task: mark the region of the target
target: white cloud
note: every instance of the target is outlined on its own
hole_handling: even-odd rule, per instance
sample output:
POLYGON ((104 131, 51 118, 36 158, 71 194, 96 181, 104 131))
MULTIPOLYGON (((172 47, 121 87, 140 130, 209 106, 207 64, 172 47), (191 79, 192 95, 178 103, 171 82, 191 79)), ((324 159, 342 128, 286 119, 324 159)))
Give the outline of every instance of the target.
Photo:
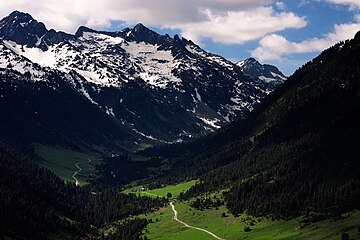
POLYGON ((307 5, 311 2, 308 0, 300 0, 298 4, 298 7, 302 7, 307 5))
POLYGON ((298 42, 292 42, 288 40, 282 36, 276 34, 272 34, 265 37, 260 40, 260 46, 251 53, 253 57, 257 58, 261 61, 281 60, 284 56, 292 54, 299 54, 317 52, 321 51, 331 46, 340 41, 348 39, 354 36, 356 32, 360 30, 360 22, 355 22, 357 23, 341 24, 335 25, 333 32, 325 34, 323 38, 315 38, 298 42))
POLYGON ((269 33, 283 30, 289 28, 301 28, 306 26, 306 21, 303 19, 290 12, 276 13, 272 7, 259 7, 246 11, 230 12, 225 15, 217 15, 210 11, 205 11, 204 13, 207 17, 208 20, 203 22, 187 24, 182 26, 177 26, 181 29, 183 29, 183 35, 188 38, 197 40, 205 37, 212 38, 215 42, 239 44, 243 43, 246 41, 257 39, 269 33))
POLYGON ((354 18, 356 22, 360 22, 360 14, 356 14, 354 17, 354 18))
POLYGON ((286 6, 284 2, 276 2, 275 5, 278 9, 283 10, 285 10, 286 6))
POLYGON ((336 4, 347 5, 351 7, 349 8, 353 10, 357 9, 360 9, 360 1, 358 0, 326 0, 329 2, 336 4))
POLYGON ((291 28, 300 28, 306 26, 306 21, 292 12, 285 12, 281 9, 284 4, 273 0, 194 0, 190 1, 176 0, 106 0, 60 0, 18 0, 14 1, 0 1, 0 16, 5 16, 16 10, 28 12, 36 19, 45 23, 47 27, 68 32, 74 32, 81 25, 86 25, 93 28, 100 29, 108 28, 113 20, 123 21, 131 25, 141 21, 146 25, 164 28, 179 29, 185 36, 199 42, 204 38, 210 38, 216 42, 227 43, 242 43, 249 40, 258 39, 268 34, 291 28), (275 3, 276 9, 270 6, 275 3))

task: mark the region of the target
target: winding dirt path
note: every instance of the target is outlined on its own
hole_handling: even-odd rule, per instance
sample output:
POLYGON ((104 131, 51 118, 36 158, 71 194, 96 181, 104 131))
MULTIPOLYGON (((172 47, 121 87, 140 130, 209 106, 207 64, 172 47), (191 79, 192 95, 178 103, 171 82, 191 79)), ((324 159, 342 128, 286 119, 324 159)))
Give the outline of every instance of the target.
POLYGON ((175 206, 173 202, 170 202, 170 204, 172 208, 173 214, 174 212, 173 219, 176 221, 180 223, 185 226, 185 227, 190 228, 197 230, 202 231, 206 233, 219 240, 226 240, 224 239, 219 237, 213 233, 207 230, 200 228, 189 225, 186 223, 178 219, 178 213, 175 208, 175 206))
POLYGON ((79 180, 76 178, 76 176, 81 170, 82 172, 82 168, 80 168, 79 164, 88 163, 92 162, 91 161, 91 159, 87 159, 89 160, 86 162, 80 162, 75 164, 75 166, 79 169, 73 173, 72 177, 75 181, 76 186, 79 186, 80 184, 79 180))

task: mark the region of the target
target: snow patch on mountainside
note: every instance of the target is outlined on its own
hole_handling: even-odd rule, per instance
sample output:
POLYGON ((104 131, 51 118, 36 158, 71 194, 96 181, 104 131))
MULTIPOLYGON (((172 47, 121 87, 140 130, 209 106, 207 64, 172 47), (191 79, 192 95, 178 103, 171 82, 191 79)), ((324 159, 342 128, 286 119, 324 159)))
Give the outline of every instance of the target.
POLYGON ((57 62, 56 58, 56 54, 54 50, 56 49, 56 46, 51 47, 48 51, 44 51, 39 48, 29 48, 25 46, 21 45, 18 45, 17 43, 10 41, 4 41, 5 44, 11 49, 18 54, 24 57, 25 57, 31 61, 39 64, 40 65, 47 67, 55 67, 57 62))
POLYGON ((242 60, 240 61, 235 65, 237 65, 241 68, 243 68, 246 63, 246 60, 242 60))
POLYGON ((77 72, 84 77, 87 81, 95 84, 99 84, 105 86, 109 84, 108 79, 103 77, 104 76, 100 73, 96 71, 86 71, 77 69, 77 72))
POLYGON ((189 52, 193 54, 207 59, 220 65, 228 68, 232 70, 233 68, 233 64, 229 62, 222 57, 217 55, 211 54, 210 54, 199 48, 193 45, 186 45, 186 47, 185 47, 189 52))
POLYGON ((269 83, 276 81, 278 80, 274 78, 271 78, 263 76, 259 76, 258 78, 263 81, 269 83))
POLYGON ((142 132, 138 131, 137 129, 133 128, 132 130, 138 134, 151 140, 159 141, 164 142, 163 140, 160 140, 150 135, 147 135, 142 132))
POLYGON ((104 34, 89 32, 84 32, 82 38, 87 40, 91 40, 99 42, 102 42, 106 44, 119 44, 125 41, 123 38, 119 37, 114 37, 104 34))
POLYGON ((197 88, 195 88, 195 90, 197 102, 202 102, 202 99, 200 94, 199 93, 197 88))
POLYGON ((105 108, 106 110, 105 111, 107 115, 111 116, 116 117, 113 111, 113 108, 108 108, 106 105, 105 108))
POLYGON ((222 126, 218 125, 220 121, 219 119, 210 119, 203 117, 197 117, 201 120, 206 124, 209 126, 210 126, 215 129, 217 129, 222 128, 220 127, 222 126))
POLYGON ((278 78, 283 80, 284 81, 288 80, 287 79, 286 77, 280 75, 273 72, 271 72, 271 74, 274 78, 278 78))
POLYGON ((0 42, 0 68, 7 69, 7 68, 15 70, 21 73, 22 74, 29 73, 30 75, 30 79, 34 81, 46 81, 45 74, 40 68, 36 66, 31 62, 27 59, 26 59, 21 56, 17 55, 15 49, 13 49, 11 44, 8 42, 2 41, 4 42, 0 42))
MULTIPOLYGON (((101 59, 102 53, 90 51, 93 49, 83 49, 82 51, 67 43, 63 43, 52 45, 45 51, 39 48, 31 48, 14 43, 10 41, 4 41, 8 47, 18 54, 44 67, 48 67, 66 72, 67 73, 73 70, 80 74, 88 81, 92 83, 104 86, 118 86, 118 77, 116 73, 107 71, 109 70, 107 69, 99 67, 101 59)), ((104 42, 104 45, 109 44, 117 44, 123 41, 118 38, 105 38, 101 33, 99 39, 104 42)))
POLYGON ((140 71, 139 76, 147 83, 153 86, 161 88, 166 88, 170 84, 178 84, 182 82, 181 80, 173 75, 172 70, 174 68, 179 64, 174 58, 171 53, 171 51, 159 50, 157 45, 151 45, 144 42, 137 43, 135 42, 131 42, 120 45, 129 55, 132 62, 140 67, 140 71))

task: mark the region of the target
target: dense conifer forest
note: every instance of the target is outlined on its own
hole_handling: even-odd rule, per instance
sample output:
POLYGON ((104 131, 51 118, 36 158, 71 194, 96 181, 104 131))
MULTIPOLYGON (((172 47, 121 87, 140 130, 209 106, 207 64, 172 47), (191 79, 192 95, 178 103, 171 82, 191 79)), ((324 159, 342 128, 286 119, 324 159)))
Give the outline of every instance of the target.
POLYGON ((360 143, 360 66, 360 34, 356 34, 355 39, 339 43, 325 51, 321 55, 297 70, 293 76, 244 120, 200 141, 171 147, 145 150, 143 154, 154 158, 167 159, 173 163, 172 168, 159 179, 157 185, 200 177, 201 182, 180 196, 185 199, 203 193, 231 187, 224 195, 227 207, 235 214, 246 212, 255 215, 273 214, 283 216, 297 216, 305 212, 315 211, 326 212, 343 212, 359 208, 360 190, 360 151, 358 147, 360 143))
MULTIPOLYGON (((1 219, 0 230, 1 236, 5 235, 17 239, 44 239, 49 238, 51 234, 68 234, 72 236, 82 236, 90 234, 97 234, 96 229, 112 222, 113 221, 148 212, 160 207, 165 203, 163 199, 137 196, 132 194, 121 194, 121 188, 105 188, 101 191, 97 192, 93 191, 90 186, 81 188, 77 187, 73 184, 66 184, 55 175, 49 171, 39 167, 31 157, 0 148, 0 169, 1 173, 0 184, 0 213, 1 219)), ((135 232, 133 230, 127 231, 129 224, 122 228, 124 232, 121 236, 135 232)), ((115 238, 118 239, 130 239, 128 238, 115 238)), ((144 226, 145 222, 139 225, 144 226)))

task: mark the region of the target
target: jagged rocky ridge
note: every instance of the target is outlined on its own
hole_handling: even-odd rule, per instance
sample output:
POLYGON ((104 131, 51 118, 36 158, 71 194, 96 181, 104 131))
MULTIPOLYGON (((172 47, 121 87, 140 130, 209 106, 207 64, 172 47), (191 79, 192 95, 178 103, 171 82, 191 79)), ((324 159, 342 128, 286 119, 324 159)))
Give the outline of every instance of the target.
MULTIPOLYGON (((192 42, 178 36, 160 35, 141 24, 116 32, 107 32, 97 31, 81 26, 74 35, 47 29, 44 24, 35 20, 28 14, 16 11, 0 21, 0 73, 3 77, 3 84, 14 84, 13 78, 7 74, 12 70, 18 77, 17 84, 22 85, 22 79, 53 88, 53 82, 48 77, 49 73, 56 73, 61 81, 75 91, 78 95, 106 114, 114 122, 132 136, 132 141, 136 145, 147 142, 159 142, 166 143, 179 141, 201 135, 214 130, 237 118, 243 117, 264 97, 278 85, 261 78, 251 78, 238 66, 220 56, 208 53, 192 42)), ((44 98, 41 91, 37 93, 36 98, 44 98)), ((7 109, 12 106, 2 106, 7 109)))
POLYGON ((272 85, 279 85, 285 82, 287 78, 277 67, 276 67, 272 65, 259 63, 256 59, 252 58, 248 58, 246 59, 238 62, 237 64, 241 69, 242 72, 246 75, 250 77, 256 78, 267 83, 271 86, 272 85))

